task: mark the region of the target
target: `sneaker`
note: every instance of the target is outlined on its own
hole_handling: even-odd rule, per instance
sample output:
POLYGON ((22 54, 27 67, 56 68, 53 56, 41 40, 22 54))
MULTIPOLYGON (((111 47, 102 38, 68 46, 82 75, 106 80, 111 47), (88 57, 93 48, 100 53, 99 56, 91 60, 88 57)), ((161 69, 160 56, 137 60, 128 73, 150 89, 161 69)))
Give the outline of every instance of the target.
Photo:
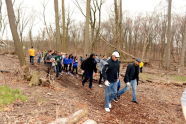
POLYGON ((117 103, 118 102, 118 98, 114 98, 113 101, 117 103))
POLYGON ((109 108, 112 108, 112 106, 110 102, 109 104, 109 108))
POLYGON ((137 101, 131 101, 134 103, 139 104, 137 101))
POLYGON ((110 112, 110 109, 109 108, 105 108, 106 113, 107 112, 110 112))
POLYGON ((99 87, 102 88, 103 87, 100 83, 99 87))

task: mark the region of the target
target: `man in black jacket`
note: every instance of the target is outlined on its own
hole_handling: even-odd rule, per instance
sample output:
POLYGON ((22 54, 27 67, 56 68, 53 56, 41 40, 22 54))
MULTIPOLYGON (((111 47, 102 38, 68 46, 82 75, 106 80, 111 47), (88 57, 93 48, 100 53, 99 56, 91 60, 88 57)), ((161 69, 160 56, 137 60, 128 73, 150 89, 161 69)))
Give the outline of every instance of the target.
POLYGON ((106 88, 105 89, 105 110, 106 112, 110 112, 111 105, 111 101, 116 97, 117 92, 117 88, 119 80, 119 75, 120 61, 119 63, 118 59, 120 56, 118 52, 116 51, 114 52, 113 53, 111 59, 108 60, 106 65, 103 68, 102 72, 103 78, 105 81, 106 88))
POLYGON ((97 64, 95 60, 95 54, 91 54, 90 57, 85 60, 83 61, 85 61, 84 64, 84 78, 82 82, 83 87, 86 81, 87 83, 88 78, 89 80, 89 87, 91 90, 92 86, 93 76, 93 72, 97 73, 97 71, 96 64, 97 64))
POLYGON ((126 91, 130 89, 131 86, 132 88, 132 102, 137 103, 138 103, 136 99, 136 89, 138 84, 139 78, 139 65, 141 61, 140 59, 136 59, 134 63, 129 64, 127 67, 126 73, 124 79, 125 84, 126 82, 126 87, 119 91, 118 94, 120 96, 126 92, 126 91))

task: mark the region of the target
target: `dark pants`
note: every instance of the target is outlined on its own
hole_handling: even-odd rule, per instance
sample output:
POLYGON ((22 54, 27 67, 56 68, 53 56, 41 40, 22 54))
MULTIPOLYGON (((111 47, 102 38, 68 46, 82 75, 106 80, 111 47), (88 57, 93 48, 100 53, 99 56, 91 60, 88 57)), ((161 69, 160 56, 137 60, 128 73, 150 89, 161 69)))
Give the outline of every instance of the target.
POLYGON ((101 71, 100 73, 99 84, 101 84, 102 80, 103 77, 101 71))
POLYGON ((69 72, 73 71, 72 70, 72 64, 69 64, 69 72))
POLYGON ((47 69, 47 78, 50 74, 52 69, 52 64, 46 63, 47 69))
POLYGON ((143 66, 142 68, 141 66, 140 71, 142 73, 143 66))
POLYGON ((64 64, 64 71, 68 72, 68 64, 64 64))
POLYGON ((85 72, 83 72, 82 76, 82 80, 84 80, 85 76, 85 72))
POLYGON ((72 74, 73 73, 74 73, 75 70, 75 74, 78 74, 78 68, 73 66, 72 74))
POLYGON ((89 87, 91 90, 92 86, 93 76, 93 72, 85 72, 85 76, 82 82, 83 87, 86 81, 87 82, 89 79, 89 87))
POLYGON ((58 77, 62 70, 62 66, 60 62, 57 62, 56 69, 56 77, 58 77))
POLYGON ((30 56, 30 63, 33 64, 34 64, 34 56, 30 56))

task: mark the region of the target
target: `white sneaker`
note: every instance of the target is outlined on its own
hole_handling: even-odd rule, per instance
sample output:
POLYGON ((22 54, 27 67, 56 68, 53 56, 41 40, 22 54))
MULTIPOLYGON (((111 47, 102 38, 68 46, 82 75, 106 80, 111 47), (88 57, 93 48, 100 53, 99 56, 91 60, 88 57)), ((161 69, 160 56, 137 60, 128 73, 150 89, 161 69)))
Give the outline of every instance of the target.
POLYGON ((99 87, 102 88, 103 87, 100 83, 99 87))
POLYGON ((107 112, 110 112, 110 109, 109 108, 105 108, 106 113, 107 112))
POLYGON ((112 106, 110 102, 109 104, 109 108, 112 108, 112 106))

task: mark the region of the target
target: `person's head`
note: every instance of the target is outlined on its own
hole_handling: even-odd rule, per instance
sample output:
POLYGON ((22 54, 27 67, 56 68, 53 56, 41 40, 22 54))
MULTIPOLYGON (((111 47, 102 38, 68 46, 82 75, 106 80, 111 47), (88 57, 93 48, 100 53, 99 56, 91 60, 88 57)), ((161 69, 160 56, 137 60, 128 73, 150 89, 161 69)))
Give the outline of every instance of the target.
POLYGON ((30 47, 33 49, 33 46, 30 47))
POLYGON ((48 53, 49 54, 51 55, 53 53, 52 50, 49 50, 48 53))
POLYGON ((134 61, 135 65, 137 65, 138 66, 141 62, 141 60, 142 59, 139 58, 135 59, 135 63, 134 61))
POLYGON ((90 56, 90 58, 94 58, 94 60, 96 56, 93 52, 90 56))
POLYGON ((120 57, 120 56, 119 52, 116 51, 112 53, 112 57, 110 58, 114 61, 117 61, 120 57))
POLYGON ((104 55, 103 54, 102 59, 106 59, 108 58, 104 55))

